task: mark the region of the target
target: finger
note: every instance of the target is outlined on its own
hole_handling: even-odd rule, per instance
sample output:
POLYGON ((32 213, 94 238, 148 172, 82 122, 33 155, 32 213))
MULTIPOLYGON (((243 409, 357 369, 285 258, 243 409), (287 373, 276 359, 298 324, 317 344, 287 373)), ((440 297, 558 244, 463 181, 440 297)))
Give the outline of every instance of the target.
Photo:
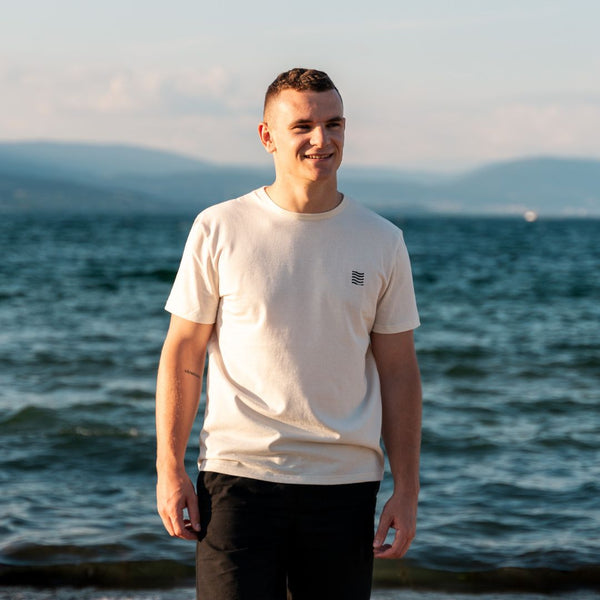
POLYGON ((168 533, 169 535, 174 536, 174 532, 172 528, 171 521, 169 517, 163 517, 161 514, 161 519, 164 527, 168 533))
POLYGON ((391 519, 387 518, 385 514, 383 513, 380 518, 380 519, 376 533, 374 537, 373 546, 375 549, 379 549, 383 547, 386 537, 391 524, 391 519))
POLYGON ((392 544, 386 544, 375 550, 375 555, 379 558, 386 558, 395 559, 400 558, 406 554, 412 542, 414 536, 405 534, 402 530, 397 530, 392 544))
POLYGON ((386 544, 379 549, 375 549, 374 554, 375 558, 390 559, 397 559, 402 557, 405 553, 405 552, 397 550, 394 546, 389 544, 386 544))
POLYGON ((159 507, 158 512, 164 527, 169 534, 169 535, 173 536, 174 534, 172 526, 170 517, 167 511, 159 507))
POLYGON ((201 528, 200 514, 197 495, 193 492, 188 500, 187 507, 190 524, 192 528, 195 532, 199 532, 201 528))
POLYGON ((192 539, 196 540, 199 539, 199 530, 195 529, 191 521, 190 521, 186 519, 184 521, 184 526, 186 531, 191 534, 192 538, 192 539))
POLYGON ((185 526, 184 513, 184 508, 186 501, 183 497, 176 504, 172 505, 169 511, 170 522, 173 536, 184 539, 193 539, 197 538, 187 530, 185 526))
POLYGON ((186 523, 183 518, 183 514, 178 514, 171 519, 171 523, 173 531, 173 536, 183 539, 192 540, 198 540, 197 533, 192 532, 186 528, 186 523))
POLYGON ((378 558, 384 558, 388 557, 386 556, 391 546, 390 544, 384 544, 376 548, 374 546, 374 556, 378 558))

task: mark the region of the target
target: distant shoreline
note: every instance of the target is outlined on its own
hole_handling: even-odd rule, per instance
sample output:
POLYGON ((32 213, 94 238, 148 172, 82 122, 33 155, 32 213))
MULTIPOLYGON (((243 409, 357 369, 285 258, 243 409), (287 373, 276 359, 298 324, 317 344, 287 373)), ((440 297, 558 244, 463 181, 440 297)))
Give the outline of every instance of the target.
MULTIPOLYGON (((212 204, 237 197, 272 181, 272 167, 225 165, 206 162, 168 152, 133 146, 58 142, 0 142, 0 212, 20 210, 97 210, 118 212, 195 211, 212 204)), ((379 212, 396 212, 407 215, 443 215, 522 216, 531 211, 541 217, 600 217, 600 160, 570 157, 532 156, 499 161, 456 173, 435 172, 347 165, 339 171, 339 184, 342 191, 379 212)))

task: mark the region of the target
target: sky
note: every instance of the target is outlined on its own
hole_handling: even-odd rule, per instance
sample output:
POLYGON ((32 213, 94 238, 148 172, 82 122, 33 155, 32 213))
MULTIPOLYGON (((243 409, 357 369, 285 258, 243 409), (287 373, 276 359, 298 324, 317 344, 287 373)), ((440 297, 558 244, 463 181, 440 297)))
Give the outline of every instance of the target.
POLYGON ((265 165, 271 160, 258 141, 257 131, 265 89, 278 73, 298 65, 326 70, 342 93, 347 120, 345 164, 452 172, 495 161, 532 156, 600 157, 600 2, 596 0, 361 0, 306 0, 296 2, 257 0, 209 2, 202 0, 0 0, 0 140, 56 140, 129 144, 167 150, 218 163, 265 165))

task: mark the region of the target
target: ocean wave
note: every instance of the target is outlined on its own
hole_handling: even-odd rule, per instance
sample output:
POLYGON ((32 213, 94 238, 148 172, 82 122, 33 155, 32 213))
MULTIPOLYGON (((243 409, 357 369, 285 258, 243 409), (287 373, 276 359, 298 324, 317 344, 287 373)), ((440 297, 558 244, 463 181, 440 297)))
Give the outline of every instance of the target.
MULTIPOLYGON (((6 413, 0 417, 0 432, 12 435, 29 432, 39 432, 40 436, 47 437, 75 438, 82 437, 101 437, 124 438, 138 437, 151 434, 147 432, 141 432, 136 426, 127 426, 127 423, 134 423, 136 414, 134 407, 124 406, 118 403, 106 402, 98 402, 89 404, 68 405, 58 408, 49 408, 36 405, 29 405, 6 413), (119 422, 119 416, 123 412, 123 421, 119 422)), ((148 416, 147 412, 140 408, 138 412, 139 417, 148 416)))
MULTIPOLYGON (((506 592, 533 592, 552 593, 569 590, 581 589, 600 590, 600 565, 589 565, 570 570, 560 570, 544 568, 530 569, 508 567, 489 570, 464 570, 448 571, 424 568, 402 561, 376 560, 373 581, 375 587, 419 589, 461 593, 506 592)), ((166 560, 154 561, 108 562, 87 562, 76 564, 66 564, 23 566, 0 565, 0 585, 34 585, 38 587, 63 586, 123 589, 166 588, 192 584, 194 577, 194 568, 192 564, 166 560)))
POLYGON ((145 270, 125 271, 119 274, 119 277, 123 279, 132 279, 153 280, 165 283, 172 283, 176 275, 176 269, 171 269, 159 268, 157 269, 145 270))
POLYGON ((475 571, 466 570, 448 571, 428 569, 406 564, 402 561, 384 561, 380 560, 375 562, 374 584, 381 586, 436 590, 448 592, 460 592, 479 593, 488 591, 509 592, 541 592, 548 593, 583 588, 600 590, 600 565, 583 566, 570 570, 561 570, 546 568, 514 568, 510 567, 475 571))
MULTIPOLYGON (((424 398, 422 485, 418 534, 404 566, 414 575, 417 565, 435 583, 435 570, 468 573, 508 566, 559 571, 599 562, 600 550, 598 365, 600 360, 597 324, 600 317, 597 228, 574 222, 517 230, 514 222, 425 220, 406 225, 422 322, 415 336, 423 378, 424 398)), ((155 508, 155 430, 153 400, 158 358, 169 320, 163 308, 186 239, 178 218, 159 220, 84 219, 49 223, 46 219, 5 222, 10 260, 3 263, 8 285, 0 293, 2 385, 0 389, 0 562, 12 563, 4 549, 27 543, 52 543, 58 564, 116 561, 188 560, 190 550, 165 535, 155 508), (77 544, 103 549, 115 541, 124 549, 78 554, 77 544)), ((186 455, 190 475, 195 468, 201 420, 199 415, 186 455)), ((388 470, 379 503, 381 507, 392 492, 393 482, 388 470)), ((41 551, 38 566, 52 560, 41 551)), ((22 567, 31 563, 22 547, 22 567)))
POLYGON ((0 431, 5 431, 13 434, 19 431, 32 430, 37 430, 43 425, 44 429, 50 428, 60 421, 57 410, 38 406, 27 406, 3 415, 0 419, 0 431))

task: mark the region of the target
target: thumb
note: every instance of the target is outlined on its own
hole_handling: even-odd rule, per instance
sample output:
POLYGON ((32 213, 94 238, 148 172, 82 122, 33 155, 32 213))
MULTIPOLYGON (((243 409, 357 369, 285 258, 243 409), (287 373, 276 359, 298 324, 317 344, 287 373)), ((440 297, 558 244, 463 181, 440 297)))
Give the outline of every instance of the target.
POLYGON ((196 531, 200 531, 200 515, 198 503, 198 499, 192 484, 190 483, 190 491, 186 500, 189 519, 194 530, 196 531))

